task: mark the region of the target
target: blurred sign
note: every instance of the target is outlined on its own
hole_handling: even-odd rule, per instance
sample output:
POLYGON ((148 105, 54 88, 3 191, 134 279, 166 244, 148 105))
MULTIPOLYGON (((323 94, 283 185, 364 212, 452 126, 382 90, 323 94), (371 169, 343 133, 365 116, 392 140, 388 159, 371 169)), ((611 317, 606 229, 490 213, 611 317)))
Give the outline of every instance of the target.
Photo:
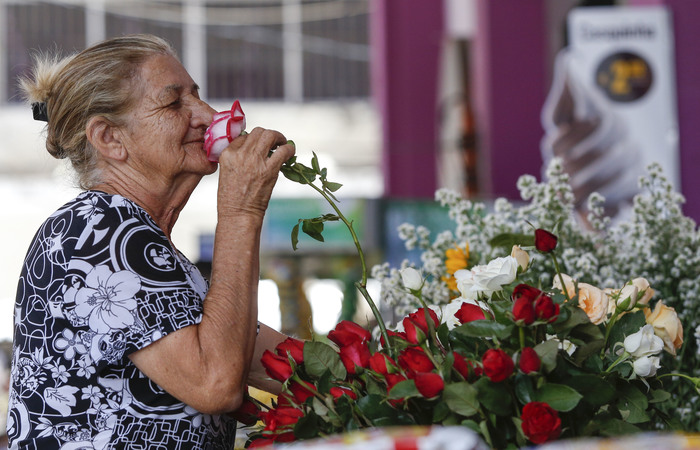
POLYGON ((642 161, 646 167, 651 162, 659 162, 670 181, 678 188, 679 168, 678 140, 672 21, 669 10, 661 6, 641 7, 590 7, 573 9, 568 18, 570 73, 579 74, 581 82, 600 94, 625 125, 628 137, 641 152, 642 161))

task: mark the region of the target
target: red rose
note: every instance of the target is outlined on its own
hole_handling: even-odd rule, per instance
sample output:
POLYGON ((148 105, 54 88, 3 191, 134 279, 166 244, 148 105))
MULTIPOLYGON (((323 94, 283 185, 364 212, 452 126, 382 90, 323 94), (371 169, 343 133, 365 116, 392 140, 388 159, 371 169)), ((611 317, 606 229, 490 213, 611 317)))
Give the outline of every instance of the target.
POLYGON ((541 365, 541 361, 538 355, 534 349, 530 347, 526 347, 522 349, 519 360, 519 364, 520 370, 526 374, 533 372, 539 372, 541 365))
POLYGON ((365 368, 369 366, 370 352, 367 344, 359 341, 358 341, 348 345, 341 347, 339 353, 341 359, 349 374, 357 374, 357 367, 365 368))
POLYGON ((268 350, 265 350, 261 358, 261 362, 266 372, 271 378, 281 382, 287 381, 293 372, 289 361, 286 356, 283 357, 275 354, 268 350))
MULTIPOLYGON (((429 327, 426 319, 425 308, 419 308, 416 312, 410 313, 407 317, 403 319, 403 324, 405 331, 407 340, 414 345, 424 341, 429 332, 429 327)), ((429 315, 434 324, 434 328, 438 327, 440 322, 434 310, 428 308, 429 315)))
POLYGON ((426 373, 416 373, 414 380, 417 389, 422 396, 426 398, 433 398, 440 394, 444 388, 444 382, 442 378, 439 374, 432 372, 426 373))
POLYGON ((560 306, 553 301, 551 297, 543 294, 536 301, 534 307, 537 318, 550 322, 554 322, 557 318, 560 310, 560 306))
POLYGON ((431 360, 420 347, 408 347, 399 354, 398 359, 399 366, 405 370, 410 379, 416 372, 430 372, 435 368, 431 360))
POLYGON ((390 373, 386 375, 387 389, 387 391, 389 391, 398 383, 407 379, 406 377, 402 375, 397 373, 395 374, 390 373))
POLYGON ((453 315, 458 319, 458 321, 462 324, 477 320, 482 320, 486 318, 484 311, 480 306, 469 303, 463 302, 459 310, 453 315))
POLYGON ((521 283, 514 288, 513 292, 511 297, 514 302, 519 298, 524 297, 533 302, 543 293, 541 290, 526 284, 521 283))
POLYGON ((508 378, 513 373, 515 366, 511 357, 501 349, 489 349, 484 354, 482 358, 483 371, 492 382, 500 382, 508 378))
POLYGON ((465 379, 465 380, 469 379, 470 373, 477 376, 481 375, 481 370, 479 367, 475 367, 473 363, 457 352, 453 352, 454 358, 453 368, 459 372, 465 379))
POLYGON ((240 407, 231 413, 230 414, 233 418, 239 422, 249 426, 254 424, 258 421, 258 417, 261 411, 257 404, 250 399, 250 398, 246 396, 243 401, 240 407))
POLYGON ((522 421, 522 430, 529 440, 535 444, 540 444, 558 438, 561 432, 561 421, 556 411, 551 408, 547 403, 539 402, 530 402, 524 406, 521 417, 522 421))
POLYGON ((303 385, 296 381, 292 381, 289 386, 289 389, 293 395, 296 402, 301 403, 305 402, 309 397, 313 397, 315 392, 317 391, 314 385, 306 381, 302 381, 303 385))
POLYGON ((265 424, 264 431, 277 431, 279 428, 295 424, 304 414, 301 410, 289 407, 278 407, 262 413, 260 415, 265 424))
POLYGON ((535 229, 535 246, 538 251, 545 253, 549 253, 553 251, 556 247, 558 238, 553 234, 543 229, 535 229))
POLYGON ((262 438, 257 438, 253 440, 252 440, 248 447, 246 448, 260 448, 270 446, 274 444, 274 440, 270 439, 262 438))
POLYGON ((346 346, 356 342, 365 342, 370 340, 371 336, 370 332, 359 325, 353 322, 347 320, 343 320, 334 328, 336 329, 330 331, 327 336, 331 341, 335 343, 340 347, 346 346))
POLYGON ((535 311, 533 303, 527 297, 523 296, 518 298, 514 302, 512 310, 513 316, 515 322, 519 322, 526 325, 529 325, 533 323, 535 319, 535 311))
MULTIPOLYGON (((406 342, 407 338, 407 337, 405 332, 397 332, 390 330, 386 330, 387 332, 387 336, 391 338, 398 338, 406 342)), ((384 335, 380 336, 380 342, 382 346, 382 347, 386 348, 386 344, 384 340, 384 335)), ((389 339, 393 342, 395 340, 391 339, 389 339)))
POLYGON ((386 375, 390 372, 394 372, 396 369, 396 363, 389 357, 381 353, 375 353, 370 357, 369 364, 369 368, 374 371, 383 375, 386 375))
POLYGON ((357 398, 357 394, 351 389, 346 387, 341 387, 335 386, 330 388, 330 392, 336 401, 344 395, 349 397, 354 400, 358 399, 357 398))
POLYGON ((303 363, 303 354, 304 342, 300 340, 289 337, 275 347, 275 349, 277 354, 286 358, 289 353, 295 362, 299 364, 303 363))

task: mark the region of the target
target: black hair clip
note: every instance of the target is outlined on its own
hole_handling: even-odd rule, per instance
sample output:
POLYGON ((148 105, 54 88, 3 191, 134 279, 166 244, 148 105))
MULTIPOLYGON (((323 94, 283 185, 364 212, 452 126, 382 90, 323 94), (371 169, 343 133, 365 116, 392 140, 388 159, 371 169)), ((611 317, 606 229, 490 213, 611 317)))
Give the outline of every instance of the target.
POLYGON ((31 104, 33 115, 34 120, 48 122, 47 106, 45 102, 35 102, 31 104))

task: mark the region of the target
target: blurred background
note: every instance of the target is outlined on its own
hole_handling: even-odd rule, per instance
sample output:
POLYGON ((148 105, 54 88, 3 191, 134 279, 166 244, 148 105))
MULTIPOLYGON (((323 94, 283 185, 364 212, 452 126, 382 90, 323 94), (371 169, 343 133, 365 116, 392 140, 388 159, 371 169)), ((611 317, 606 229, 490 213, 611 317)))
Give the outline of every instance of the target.
MULTIPOLYGON (((228 109, 235 98, 241 101, 250 129, 256 126, 278 129, 297 144, 299 162, 308 163, 315 151, 330 180, 344 184, 338 193, 341 211, 353 220, 370 265, 386 261, 397 265, 407 254, 395 230, 403 222, 428 225, 445 219, 431 200, 436 188, 448 187, 469 198, 488 201, 501 197, 518 200, 516 180, 526 172, 540 179, 548 159, 562 157, 580 203, 593 189, 607 195, 610 214, 621 214, 636 189, 635 179, 645 165, 656 160, 686 199, 686 215, 700 219, 700 108, 700 64, 695 52, 699 45, 700 0, 179 0, 70 0, 58 1, 0 0, 0 312, 0 341, 5 350, 10 347, 14 296, 22 259, 37 227, 49 214, 77 193, 67 169, 44 150, 42 122, 33 121, 30 108, 20 98, 16 77, 27 73, 33 53, 44 51, 71 53, 101 39, 128 33, 154 33, 172 42, 205 98, 217 110, 228 109)), ((340 224, 327 225, 324 244, 302 236, 296 253, 290 245, 290 231, 297 221, 331 211, 311 189, 280 179, 265 221, 259 318, 270 326, 301 337, 327 333, 340 319, 366 320, 371 316, 352 285, 360 276, 359 260, 347 230, 340 224)), ((216 176, 210 176, 197 188, 174 229, 174 243, 207 274, 215 222, 216 176)), ((378 298, 374 282, 368 288, 378 298)))

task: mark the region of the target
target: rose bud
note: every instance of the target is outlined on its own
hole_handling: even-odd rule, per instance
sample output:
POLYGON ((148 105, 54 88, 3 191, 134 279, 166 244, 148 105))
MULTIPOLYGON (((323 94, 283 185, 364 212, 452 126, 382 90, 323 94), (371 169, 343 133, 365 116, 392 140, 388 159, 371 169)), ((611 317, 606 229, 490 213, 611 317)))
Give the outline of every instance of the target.
POLYGON ((526 374, 539 371, 541 366, 541 359, 533 348, 529 347, 526 347, 521 350, 519 361, 519 367, 522 372, 526 374))
POLYGON ((408 267, 400 270, 400 274, 402 281, 404 285, 408 290, 415 291, 420 291, 423 284, 423 280, 421 275, 419 271, 410 267, 408 267))
POLYGON ((521 417, 522 422, 521 427, 523 432, 528 439, 535 444, 540 444, 558 438, 561 433, 561 421, 556 411, 551 408, 547 403, 539 402, 530 402, 524 406, 521 417))
POLYGON ((370 353, 367 343, 359 342, 360 341, 341 347, 339 352, 341 360, 343 363, 348 373, 352 375, 359 373, 357 369, 358 367, 363 368, 369 367, 370 353))
POLYGON ((500 382, 508 378, 513 373, 515 366, 511 357, 501 349, 489 349, 484 354, 482 358, 482 363, 484 372, 489 379, 493 382, 500 382))
POLYGON ((543 294, 536 301, 534 306, 535 314, 538 319, 544 320, 549 322, 553 322, 557 319, 560 310, 560 306, 554 302, 550 296, 543 294))
POLYGON ((480 306, 465 302, 464 302, 459 309, 454 315, 461 324, 467 323, 476 320, 482 320, 486 318, 484 311, 480 306))
POLYGON ((392 374, 391 373, 386 375, 387 388, 387 392, 391 390, 395 385, 402 381, 404 381, 408 378, 398 373, 394 374, 392 374))
POLYGON ((549 253, 553 251, 556 247, 558 238, 557 236, 543 229, 535 229, 535 246, 538 251, 545 253, 549 253))
POLYGON ((442 378, 439 374, 432 372, 426 373, 417 373, 414 378, 414 381, 417 389, 422 396, 426 398, 433 398, 440 394, 444 388, 444 382, 442 378))
POLYGON ((465 378, 465 380, 469 378, 469 374, 471 365, 471 362, 468 362, 465 357, 458 353, 453 351, 454 360, 453 367, 458 372, 465 378))
POLYGON ((516 285, 510 298, 515 302, 519 298, 524 297, 533 303, 541 294, 542 296, 542 291, 539 289, 523 283, 516 285))
POLYGON ((275 441, 271 439, 263 438, 255 438, 255 439, 251 441, 247 448, 258 448, 267 447, 273 445, 275 441))
MULTIPOLYGON (((391 339, 389 340, 393 342, 395 339, 399 339, 403 341, 407 341, 407 337, 405 331, 398 332, 390 330, 387 330, 387 336, 391 339)), ((384 340, 384 335, 380 336, 380 342, 382 346, 382 347, 386 348, 386 343, 384 340)))
POLYGON ((371 336, 370 332, 359 325, 351 321, 343 320, 336 325, 335 329, 330 331, 327 336, 331 341, 335 343, 340 347, 346 346, 356 342, 365 342, 370 340, 371 336))
POLYGON ((527 270, 530 260, 529 254, 525 251, 521 249, 518 245, 514 245, 511 252, 511 256, 516 259, 517 263, 521 270, 521 272, 525 272, 527 270))
POLYGON ((375 353, 371 355, 369 362, 369 368, 374 371, 380 374, 385 376, 389 373, 393 373, 397 371, 396 363, 389 357, 381 353, 375 353))
POLYGON ((249 426, 254 424, 258 422, 258 417, 261 411, 257 404, 250 399, 250 398, 246 396, 238 409, 237 409, 229 415, 239 422, 249 426))
POLYGON ((330 388, 330 392, 336 401, 345 395, 354 400, 358 399, 357 398, 357 394, 351 389, 346 387, 341 387, 335 386, 330 388))
POLYGON ((275 347, 276 353, 281 356, 285 357, 289 354, 298 365, 304 362, 303 354, 304 342, 300 340, 289 337, 275 347))
POLYGON ((315 392, 317 391, 316 387, 312 384, 308 382, 302 380, 302 384, 296 381, 294 381, 289 385, 289 389, 293 395, 296 402, 300 403, 304 403, 309 397, 313 397, 315 392))
POLYGON ((271 378, 281 382, 285 381, 291 377, 293 371, 288 358, 277 355, 268 350, 265 350, 261 358, 261 362, 266 372, 271 378))
POLYGON ((398 359, 399 366, 407 372, 409 379, 414 374, 420 372, 429 372, 435 369, 432 361, 420 347, 408 347, 399 354, 398 359))
POLYGON ((529 325, 533 323, 535 319, 535 310, 532 302, 528 298, 523 296, 518 298, 514 303, 512 308, 513 318, 515 322, 520 324, 529 325))
POLYGON ((225 148, 237 137, 245 130, 246 124, 245 116, 238 100, 236 100, 229 111, 224 111, 214 114, 212 122, 206 130, 205 135, 204 149, 209 160, 213 162, 218 162, 219 157, 225 148))

